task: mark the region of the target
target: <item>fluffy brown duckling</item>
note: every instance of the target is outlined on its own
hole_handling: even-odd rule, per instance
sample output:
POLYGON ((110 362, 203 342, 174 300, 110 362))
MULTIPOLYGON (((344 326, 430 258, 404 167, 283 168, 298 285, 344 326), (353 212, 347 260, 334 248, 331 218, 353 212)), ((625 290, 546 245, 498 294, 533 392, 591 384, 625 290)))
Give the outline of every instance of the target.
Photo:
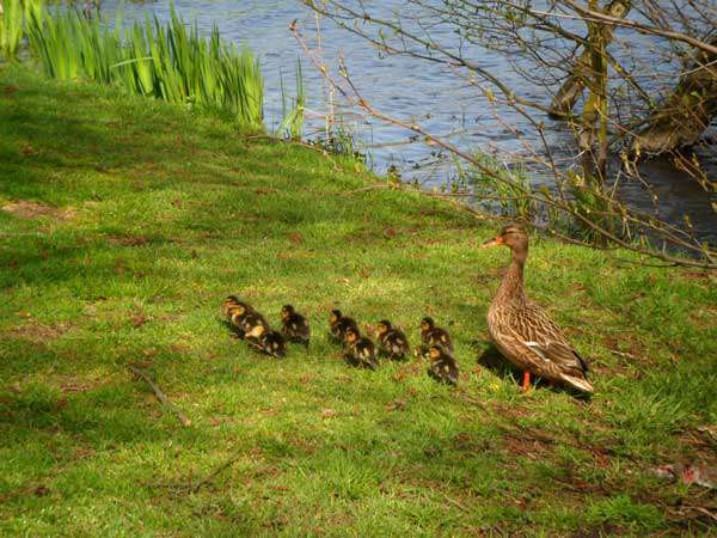
POLYGON ((232 328, 239 338, 247 338, 257 327, 261 327, 263 332, 270 330, 270 326, 262 314, 255 310, 250 306, 243 303, 233 307, 231 321, 232 328))
POLYGON ((263 332, 259 338, 256 347, 258 350, 275 358, 283 358, 286 354, 285 338, 278 332, 273 330, 269 330, 263 332))
POLYGON ((375 333, 375 335, 378 340, 381 352, 393 360, 399 359, 403 359, 409 351, 409 346, 407 338, 403 332, 393 327, 390 321, 386 320, 381 320, 378 324, 375 333))
POLYGON ((283 306, 280 314, 282 325, 281 334, 290 342, 303 344, 308 349, 311 336, 311 331, 308 323, 305 317, 295 311, 292 305, 287 304, 283 306))
POLYGON ((285 339, 280 333, 261 324, 257 324, 249 331, 245 335, 246 342, 254 349, 258 351, 277 358, 283 358, 286 354, 286 350, 285 339))
POLYGON ((355 367, 368 368, 375 371, 378 365, 376 359, 376 352, 374 344, 368 337, 361 337, 359 330, 354 326, 350 326, 346 329, 345 336, 345 352, 344 356, 348 363, 355 367))
POLYGON ((352 328, 359 332, 356 322, 351 318, 344 316, 340 310, 336 309, 330 312, 329 321, 331 336, 338 342, 345 345, 346 337, 346 332, 348 328, 352 328))
POLYGON ((427 371, 428 375, 438 381, 456 386, 459 376, 459 372, 456 360, 451 353, 439 344, 429 346, 427 354, 430 361, 429 367, 427 371))
POLYGON ((231 315, 234 308, 243 303, 234 295, 230 295, 223 301, 221 309, 222 315, 227 321, 231 321, 231 315))
POLYGON ((421 333, 421 341, 426 346, 440 345, 449 352, 452 353, 454 350, 453 342, 449 334, 446 330, 436 326, 434 320, 430 317, 424 317, 421 321, 420 325, 421 333))

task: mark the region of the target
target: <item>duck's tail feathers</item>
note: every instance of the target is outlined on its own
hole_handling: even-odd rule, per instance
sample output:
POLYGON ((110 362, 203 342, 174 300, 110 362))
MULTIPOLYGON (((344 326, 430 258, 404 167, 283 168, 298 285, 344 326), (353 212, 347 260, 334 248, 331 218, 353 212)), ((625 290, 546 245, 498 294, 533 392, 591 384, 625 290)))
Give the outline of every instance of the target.
POLYGON ((571 387, 583 392, 591 394, 594 393, 594 388, 588 380, 580 377, 572 376, 565 374, 561 374, 561 379, 567 384, 571 387))

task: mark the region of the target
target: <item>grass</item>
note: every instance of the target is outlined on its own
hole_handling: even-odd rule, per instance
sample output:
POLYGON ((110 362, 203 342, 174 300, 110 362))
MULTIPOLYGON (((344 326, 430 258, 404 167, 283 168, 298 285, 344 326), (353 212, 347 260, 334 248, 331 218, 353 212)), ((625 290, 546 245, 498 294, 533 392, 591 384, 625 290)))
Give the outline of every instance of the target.
POLYGON ((714 440, 704 429, 717 423, 717 345, 715 277, 698 271, 641 267, 601 253, 534 237, 527 273, 529 295, 546 306, 592 363, 597 392, 590 403, 542 387, 521 396, 509 369, 477 365, 476 357, 488 350, 485 314, 509 252, 476 249, 498 226, 481 224, 444 202, 407 190, 365 188, 378 182, 353 160, 262 137, 242 137, 216 116, 194 113, 87 84, 43 80, 14 66, 0 72, 0 437, 0 534, 7 536, 392 536, 410 531, 419 536, 516 536, 687 535, 714 532, 714 520, 693 506, 714 512, 715 493, 662 482, 649 471, 658 464, 678 462, 717 465, 714 440), (403 327, 415 343, 419 318, 430 313, 454 335, 462 376, 457 390, 435 384, 418 361, 383 365, 377 373, 349 369, 323 334, 329 309, 338 307, 367 324, 386 317, 403 327), (276 322, 281 305, 290 301, 313 322, 315 336, 309 353, 294 347, 283 362, 259 356, 228 336, 218 319, 219 304, 228 293, 239 293, 276 322), (126 367, 145 366, 170 398, 193 422, 185 428, 126 367), (191 488, 231 461, 195 492, 191 488))

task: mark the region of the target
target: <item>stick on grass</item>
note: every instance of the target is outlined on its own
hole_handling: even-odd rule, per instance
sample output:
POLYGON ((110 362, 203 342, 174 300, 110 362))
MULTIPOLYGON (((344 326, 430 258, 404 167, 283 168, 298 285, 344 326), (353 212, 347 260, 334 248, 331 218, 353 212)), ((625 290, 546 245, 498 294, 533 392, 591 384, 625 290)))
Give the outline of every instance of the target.
POLYGON ((191 426, 191 421, 178 407, 171 403, 166 395, 151 379, 147 373, 144 370, 128 364, 128 368, 136 375, 144 380, 150 387, 159 401, 163 404, 171 409, 176 415, 182 425, 186 427, 191 426))
POLYGON ((239 460, 239 457, 233 457, 214 468, 214 470, 208 475, 194 484, 191 489, 192 493, 197 493, 202 486, 210 482, 223 471, 231 466, 239 460))

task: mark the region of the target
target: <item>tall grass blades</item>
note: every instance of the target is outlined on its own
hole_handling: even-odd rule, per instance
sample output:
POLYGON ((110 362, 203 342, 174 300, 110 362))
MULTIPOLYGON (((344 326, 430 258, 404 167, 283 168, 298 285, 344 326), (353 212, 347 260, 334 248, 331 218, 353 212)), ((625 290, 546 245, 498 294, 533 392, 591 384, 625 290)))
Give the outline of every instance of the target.
POLYGON ((41 0, 0 0, 0 53, 7 60, 11 60, 15 59, 23 40, 25 23, 29 18, 32 13, 41 8, 41 0))
POLYGON ((303 131, 305 104, 306 106, 306 97, 301 62, 297 59, 296 82, 296 96, 293 106, 289 110, 282 77, 281 84, 283 118, 280 129, 287 138, 295 139, 300 139, 303 131))
POLYGON ((263 129, 263 82, 259 66, 252 53, 244 47, 240 53, 235 46, 223 43, 216 26, 208 39, 201 37, 197 27, 188 27, 172 7, 170 22, 164 25, 155 17, 122 29, 121 20, 117 20, 114 32, 98 18, 89 19, 80 11, 72 10, 48 12, 43 10, 32 17, 29 32, 31 47, 48 76, 59 78, 85 77, 101 83, 121 85, 129 92, 161 99, 184 106, 210 108, 230 114, 242 128, 254 131, 263 129))

